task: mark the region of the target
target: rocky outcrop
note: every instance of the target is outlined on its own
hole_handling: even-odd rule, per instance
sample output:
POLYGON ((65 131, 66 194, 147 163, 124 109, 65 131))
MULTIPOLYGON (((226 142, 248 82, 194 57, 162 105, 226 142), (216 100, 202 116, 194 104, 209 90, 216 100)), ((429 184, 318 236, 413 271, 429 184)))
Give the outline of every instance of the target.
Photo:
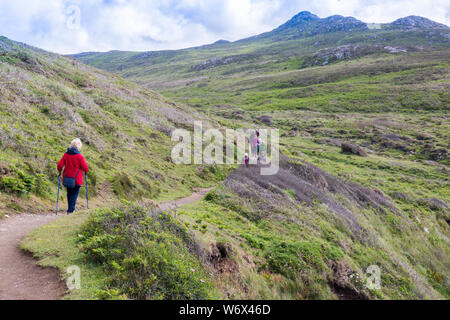
POLYGON ((228 56, 215 58, 204 61, 198 64, 191 67, 191 71, 200 71, 220 66, 227 65, 232 63, 236 63, 248 60, 254 59, 255 57, 254 55, 244 54, 242 55, 228 56))
POLYGON ((407 30, 414 29, 450 29, 449 27, 443 24, 438 23, 426 18, 418 16, 410 16, 401 18, 393 22, 387 26, 387 29, 409 29, 407 30))
POLYGON ((364 56, 376 53, 389 53, 393 54, 404 53, 414 51, 420 51, 420 48, 416 47, 398 47, 375 45, 359 45, 349 44, 347 45, 340 46, 333 48, 329 48, 323 49, 317 52, 313 55, 309 57, 305 58, 304 62, 302 67, 308 67, 320 65, 324 66, 334 62, 345 60, 355 59, 364 56))
POLYGON ((258 120, 264 124, 268 125, 272 125, 273 124, 272 119, 272 117, 268 115, 263 115, 259 117, 258 120))
POLYGON ((287 22, 279 27, 278 30, 283 30, 291 28, 295 28, 301 25, 309 24, 310 23, 316 21, 321 20, 318 16, 311 13, 307 11, 302 11, 296 15, 287 22))
POLYGON ((441 211, 439 210, 446 211, 450 208, 449 207, 443 200, 435 198, 430 198, 426 199, 423 199, 418 202, 420 203, 427 206, 431 209, 435 211, 441 211))
POLYGON ((367 157, 367 153, 359 146, 348 142, 344 142, 341 144, 342 152, 347 153, 349 153, 357 155, 364 157, 367 157))
POLYGON ((302 11, 287 22, 276 29, 268 33, 263 35, 264 37, 271 36, 285 36, 292 39, 334 32, 355 31, 359 31, 368 30, 367 24, 352 17, 345 17, 338 15, 332 16, 322 19, 317 16, 306 11, 302 11))

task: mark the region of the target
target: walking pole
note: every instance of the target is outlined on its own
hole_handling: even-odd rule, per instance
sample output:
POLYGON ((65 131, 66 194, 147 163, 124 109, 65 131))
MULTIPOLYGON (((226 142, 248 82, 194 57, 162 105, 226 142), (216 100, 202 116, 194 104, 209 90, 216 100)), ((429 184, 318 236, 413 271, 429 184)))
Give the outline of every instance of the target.
POLYGON ((85 173, 85 178, 86 192, 87 208, 88 209, 89 209, 89 205, 88 194, 88 186, 87 177, 87 173, 85 173))
POLYGON ((60 171, 58 178, 58 185, 57 200, 56 211, 56 215, 58 214, 59 198, 60 187, 61 177, 61 173, 60 171))

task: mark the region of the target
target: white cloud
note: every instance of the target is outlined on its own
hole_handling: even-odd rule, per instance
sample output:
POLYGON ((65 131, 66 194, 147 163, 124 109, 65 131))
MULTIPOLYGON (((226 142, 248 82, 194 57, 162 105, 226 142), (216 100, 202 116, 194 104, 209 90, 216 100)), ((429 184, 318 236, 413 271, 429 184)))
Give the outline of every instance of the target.
POLYGON ((271 30, 281 24, 300 11, 308 10, 322 17, 337 14, 352 16, 367 22, 389 22, 408 15, 420 15, 450 25, 450 5, 448 0, 393 0, 389 1, 373 0, 196 0, 62 0, 0 0, 0 33, 14 40, 20 41, 59 53, 72 53, 84 51, 131 50, 149 50, 176 49, 210 43, 219 39, 236 40, 271 30), (80 10, 80 27, 75 29, 68 27, 68 20, 71 16, 66 11, 70 5, 78 6, 80 10))
MULTIPOLYGON (((391 22, 399 18, 411 15, 416 15, 423 16, 441 23, 450 25, 450 2, 447 0, 393 0, 389 1, 375 0, 315 0, 310 6, 310 10, 322 17, 337 14, 348 16, 353 16, 365 22, 373 22, 384 23, 391 22)), ((297 1, 298 4, 304 1, 297 1)))

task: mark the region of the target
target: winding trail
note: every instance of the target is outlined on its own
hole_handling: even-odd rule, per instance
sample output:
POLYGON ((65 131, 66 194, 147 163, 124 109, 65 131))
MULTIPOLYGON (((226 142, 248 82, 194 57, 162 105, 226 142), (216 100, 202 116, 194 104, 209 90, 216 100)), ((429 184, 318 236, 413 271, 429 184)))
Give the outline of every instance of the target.
POLYGON ((169 202, 161 203, 158 206, 163 210, 173 210, 181 206, 189 204, 197 201, 202 199, 212 188, 199 188, 190 196, 183 198, 175 200, 169 202))
MULTIPOLYGON (((19 249, 19 245, 21 241, 29 232, 38 227, 46 224, 56 219, 57 215, 34 215, 22 214, 0 220, 0 300, 57 300, 64 296, 66 289, 65 284, 63 283, 57 270, 50 268, 43 268, 37 265, 35 260, 28 254, 19 249)), ((159 207, 163 210, 174 210, 180 206, 192 203, 202 199, 211 189, 197 189, 191 196, 159 204, 159 207)))
POLYGON ((33 258, 19 249, 19 243, 30 231, 55 219, 57 215, 28 215, 25 214, 7 218, 0 221, 0 300, 53 300, 61 298, 65 292, 65 285, 61 280, 57 270, 49 268, 43 268, 38 266, 33 258))

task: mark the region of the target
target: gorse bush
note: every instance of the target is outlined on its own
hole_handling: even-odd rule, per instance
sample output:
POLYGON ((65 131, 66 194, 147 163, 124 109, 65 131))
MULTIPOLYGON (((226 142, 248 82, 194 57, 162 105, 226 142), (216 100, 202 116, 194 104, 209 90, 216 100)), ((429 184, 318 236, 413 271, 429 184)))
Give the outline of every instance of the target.
POLYGON ((117 173, 111 180, 112 184, 112 188, 115 194, 120 197, 123 197, 133 192, 135 188, 134 182, 131 179, 126 173, 117 173))
POLYGON ((104 265, 108 272, 107 288, 101 292, 100 298, 117 297, 125 297, 133 299, 207 299, 216 297, 216 292, 200 262, 201 250, 189 233, 184 225, 168 214, 161 212, 154 207, 143 207, 135 205, 124 205, 114 209, 102 209, 96 211, 82 228, 80 237, 82 251, 93 261, 104 265))
POLYGON ((2 191, 9 194, 13 194, 21 196, 32 193, 43 198, 47 198, 51 194, 50 184, 47 176, 41 173, 33 172, 29 174, 19 169, 12 167, 10 172, 6 175, 0 176, 0 191, 2 191))
POLYGON ((31 61, 32 59, 31 57, 27 52, 23 51, 19 51, 16 55, 16 57, 22 61, 23 62, 27 63, 31 61))
POLYGON ((23 182, 20 180, 16 178, 9 176, 5 177, 2 177, 0 183, 0 190, 4 191, 8 193, 17 194, 23 194, 27 192, 27 190, 23 182))
POLYGON ((228 170, 220 166, 214 164, 214 165, 209 166, 208 169, 216 178, 219 181, 224 181, 228 174, 228 170))
POLYGON ((344 254, 341 249, 326 242, 303 241, 291 242, 281 241, 283 242, 274 241, 268 250, 266 251, 265 256, 272 271, 282 274, 290 278, 295 278, 300 272, 312 269, 315 269, 321 271, 326 269, 326 261, 338 261, 344 257, 344 254))
POLYGON ((49 196, 50 194, 50 183, 47 176, 43 174, 39 173, 38 172, 35 176, 35 184, 33 190, 34 193, 38 196, 45 198, 49 196))
POLYGON ((12 194, 23 195, 29 193, 35 189, 35 178, 32 176, 27 174, 20 170, 16 169, 13 173, 13 175, 4 176, 0 178, 0 190, 4 191, 4 192, 12 194))

